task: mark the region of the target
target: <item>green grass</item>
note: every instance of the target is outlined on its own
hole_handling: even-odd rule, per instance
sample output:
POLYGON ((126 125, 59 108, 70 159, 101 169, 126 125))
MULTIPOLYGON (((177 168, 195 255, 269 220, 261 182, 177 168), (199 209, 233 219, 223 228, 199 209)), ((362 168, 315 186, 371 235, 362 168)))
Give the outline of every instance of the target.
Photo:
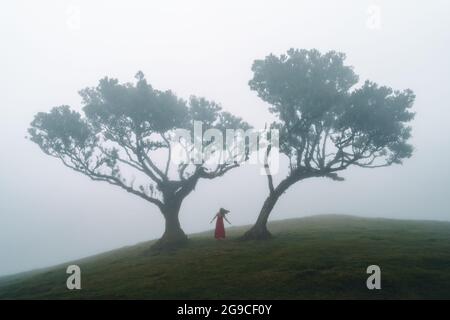
POLYGON ((0 278, 0 299, 45 299, 49 298, 66 299, 133 299, 137 298, 154 299, 365 299, 406 299, 431 298, 450 299, 450 223, 446 222, 370 219, 347 216, 328 215, 272 222, 269 227, 276 238, 261 242, 239 242, 232 239, 243 233, 246 228, 230 228, 228 241, 214 241, 211 232, 192 235, 189 244, 175 252, 153 255, 148 251, 151 241, 43 270, 39 270, 10 277, 0 278), (78 264, 82 271, 82 290, 67 291, 65 267, 70 264, 78 264), (366 285, 366 267, 373 264, 380 265, 382 290, 367 290, 366 285))

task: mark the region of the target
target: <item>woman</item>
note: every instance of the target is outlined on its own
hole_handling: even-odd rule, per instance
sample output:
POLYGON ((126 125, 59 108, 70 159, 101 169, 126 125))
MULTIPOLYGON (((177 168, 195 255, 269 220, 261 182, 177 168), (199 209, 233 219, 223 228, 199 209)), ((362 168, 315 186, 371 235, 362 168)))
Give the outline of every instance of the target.
POLYGON ((214 216, 210 223, 211 223, 216 219, 215 237, 218 241, 225 238, 225 231, 224 224, 223 220, 225 219, 231 226, 231 224, 226 217, 226 214, 230 212, 230 211, 223 208, 220 208, 219 212, 214 216))

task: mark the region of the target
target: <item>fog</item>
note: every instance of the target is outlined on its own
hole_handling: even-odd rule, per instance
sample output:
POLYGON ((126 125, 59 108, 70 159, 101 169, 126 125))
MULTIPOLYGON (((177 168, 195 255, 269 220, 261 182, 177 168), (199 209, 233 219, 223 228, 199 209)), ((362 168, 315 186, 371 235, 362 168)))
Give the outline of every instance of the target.
MULTIPOLYGON (((450 220, 450 126, 449 89, 450 3, 446 1, 361 1, 222 1, 60 1, 5 1, 1 6, 0 97, 0 276, 46 266, 159 237, 163 231, 163 219, 157 208, 139 198, 107 184, 93 181, 64 167, 58 160, 47 156, 33 143, 25 139, 27 129, 35 113, 64 103, 81 111, 81 100, 77 92, 87 86, 93 86, 104 76, 116 77, 122 82, 133 81, 136 71, 142 70, 153 87, 162 90, 170 89, 185 99, 194 94, 220 102, 224 109, 242 117, 257 128, 271 119, 266 106, 248 87, 252 62, 271 53, 280 54, 292 47, 346 52, 348 64, 353 65, 362 82, 367 79, 398 89, 410 88, 417 94, 412 143, 415 147, 414 155, 401 166, 377 169, 349 169, 344 174, 345 182, 317 179, 298 183, 287 192, 276 205, 271 220, 326 213, 406 219, 450 220)), ((266 180, 255 166, 243 166, 214 181, 202 181, 183 204, 180 219, 185 231, 191 233, 211 228, 210 220, 220 206, 231 209, 229 218, 235 226, 254 222, 268 190, 266 180)))

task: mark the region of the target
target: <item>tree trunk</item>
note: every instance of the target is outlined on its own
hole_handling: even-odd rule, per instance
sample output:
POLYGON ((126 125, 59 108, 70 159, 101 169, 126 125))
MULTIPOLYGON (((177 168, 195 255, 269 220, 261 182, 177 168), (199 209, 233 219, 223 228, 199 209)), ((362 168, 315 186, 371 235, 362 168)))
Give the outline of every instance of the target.
POLYGON ((262 240, 269 239, 273 236, 270 233, 267 228, 267 224, 268 218, 274 207, 280 195, 276 193, 272 193, 265 201, 256 222, 251 229, 248 230, 241 238, 241 240, 262 240))
POLYGON ((295 174, 289 176, 285 179, 274 189, 272 189, 269 195, 266 199, 261 210, 257 220, 253 227, 246 232, 240 239, 243 240, 262 240, 271 238, 272 236, 267 228, 267 224, 268 218, 280 196, 292 185, 297 182, 310 176, 311 175, 305 174, 301 175, 295 174))
POLYGON ((186 243, 188 239, 186 235, 182 229, 180 225, 179 219, 179 215, 180 205, 172 205, 163 209, 162 212, 165 219, 165 231, 163 235, 152 247, 152 249, 161 250, 170 249, 174 249, 186 243))

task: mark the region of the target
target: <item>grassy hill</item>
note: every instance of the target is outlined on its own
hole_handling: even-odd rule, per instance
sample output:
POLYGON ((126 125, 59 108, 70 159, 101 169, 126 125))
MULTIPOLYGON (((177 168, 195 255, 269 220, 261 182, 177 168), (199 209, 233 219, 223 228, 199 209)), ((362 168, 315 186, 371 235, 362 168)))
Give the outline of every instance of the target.
POLYGON ((175 252, 153 255, 148 249, 152 241, 53 267, 13 276, 0 278, 0 299, 20 298, 45 299, 49 298, 76 299, 132 299, 136 298, 157 299, 194 299, 199 298, 214 299, 218 298, 243 299, 330 299, 443 298, 450 299, 450 222, 415 221, 359 218, 349 216, 327 215, 271 222, 269 228, 276 238, 262 242, 239 242, 232 239, 243 233, 246 227, 229 228, 230 239, 218 242, 212 238, 212 231, 192 235, 189 245, 175 252), (82 272, 82 290, 66 290, 66 267, 70 264, 80 265, 82 272), (366 267, 373 264, 380 265, 382 290, 367 290, 366 285, 366 267))

